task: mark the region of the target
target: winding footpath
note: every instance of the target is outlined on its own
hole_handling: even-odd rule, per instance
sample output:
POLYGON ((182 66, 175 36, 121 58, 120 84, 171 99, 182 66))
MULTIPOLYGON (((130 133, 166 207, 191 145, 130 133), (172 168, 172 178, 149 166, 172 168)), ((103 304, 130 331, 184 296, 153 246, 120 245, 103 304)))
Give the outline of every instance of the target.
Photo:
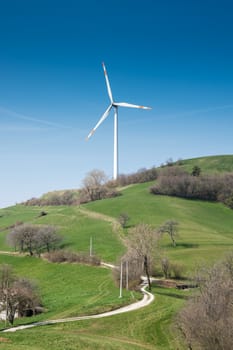
POLYGON ((32 323, 32 324, 13 327, 2 331, 3 332, 13 332, 30 328, 55 324, 79 321, 91 319, 95 319, 107 317, 112 316, 119 314, 137 310, 141 308, 145 307, 152 303, 154 299, 154 295, 149 292, 145 290, 147 286, 146 284, 145 286, 141 288, 141 290, 143 294, 143 298, 139 301, 117 309, 107 312, 99 314, 86 316, 74 317, 67 318, 63 319, 51 320, 44 321, 32 323))
MULTIPOLYGON (((141 289, 142 295, 143 293, 143 298, 139 301, 133 303, 111 311, 103 313, 92 315, 72 317, 68 318, 51 320, 44 321, 32 323, 31 324, 18 326, 2 330, 2 332, 15 332, 17 331, 35 327, 63 323, 79 321, 91 319, 95 319, 107 317, 117 315, 119 314, 137 310, 145 307, 152 303, 154 299, 154 295, 145 290, 148 286, 143 278, 143 286, 141 289)), ((79 209, 82 214, 90 217, 95 218, 101 219, 110 223, 111 223, 115 232, 118 232, 120 238, 122 239, 121 234, 120 235, 122 229, 120 225, 117 220, 106 215, 101 214, 89 211, 89 210, 83 208, 79 209)), ((0 251, 0 254, 15 255, 19 255, 18 253, 8 252, 4 251, 0 251)), ((112 269, 116 267, 111 264, 103 263, 101 264, 104 266, 112 269)))

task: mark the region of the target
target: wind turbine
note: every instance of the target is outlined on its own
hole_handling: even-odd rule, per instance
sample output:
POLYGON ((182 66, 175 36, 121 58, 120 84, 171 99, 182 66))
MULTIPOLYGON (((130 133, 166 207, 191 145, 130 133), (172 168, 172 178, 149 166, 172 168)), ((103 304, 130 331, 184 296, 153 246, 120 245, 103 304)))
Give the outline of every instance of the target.
POLYGON ((116 180, 118 176, 118 107, 125 107, 141 109, 151 109, 151 107, 148 107, 137 105, 132 104, 124 102, 115 102, 113 99, 112 93, 107 73, 104 63, 102 63, 106 82, 108 94, 110 99, 110 104, 95 126, 90 132, 85 140, 89 140, 96 130, 103 122, 108 116, 112 108, 114 108, 114 160, 113 175, 113 179, 116 180))

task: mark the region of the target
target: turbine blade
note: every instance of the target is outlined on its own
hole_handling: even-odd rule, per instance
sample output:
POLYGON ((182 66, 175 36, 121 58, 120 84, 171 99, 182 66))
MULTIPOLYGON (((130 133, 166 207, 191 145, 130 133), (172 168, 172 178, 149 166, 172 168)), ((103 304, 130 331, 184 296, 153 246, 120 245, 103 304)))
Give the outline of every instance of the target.
POLYGON ((110 85, 108 77, 106 68, 103 62, 102 64, 103 68, 106 82, 108 94, 110 99, 111 103, 113 103, 113 98, 110 85))
POLYGON ((87 137, 86 140, 90 140, 88 139, 93 135, 96 130, 100 125, 108 116, 112 107, 112 104, 111 104, 104 113, 101 117, 97 124, 95 126, 90 132, 87 137))
POLYGON ((131 108, 146 109, 153 109, 150 107, 143 106, 131 104, 125 102, 121 102, 117 103, 114 102, 113 106, 114 104, 114 106, 127 107, 131 108))

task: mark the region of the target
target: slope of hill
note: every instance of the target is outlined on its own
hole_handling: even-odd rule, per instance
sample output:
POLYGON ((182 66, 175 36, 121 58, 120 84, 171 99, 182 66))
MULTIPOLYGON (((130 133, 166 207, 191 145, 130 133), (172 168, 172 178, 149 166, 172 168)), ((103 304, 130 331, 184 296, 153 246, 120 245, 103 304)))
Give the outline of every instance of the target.
MULTIPOLYGON (((173 262, 182 263, 185 267, 185 274, 190 277, 197 266, 210 264, 223 257, 226 252, 233 249, 233 211, 222 204, 150 194, 149 188, 153 183, 144 183, 130 186, 122 190, 122 196, 89 203, 80 207, 72 206, 29 207, 20 205, 0 210, 0 250, 10 250, 5 239, 10 227, 18 221, 56 225, 64 238, 64 247, 76 251, 88 251, 90 239, 92 236, 94 252, 104 261, 115 262, 124 253, 125 249, 121 238, 132 227, 142 222, 158 227, 168 219, 178 220, 180 229, 176 248, 172 247, 169 237, 165 236, 161 240, 157 260, 158 266, 161 256, 167 256, 173 262), (120 232, 114 224, 121 213, 127 213, 130 219, 127 228, 120 232), (47 216, 39 216, 42 210, 47 212, 47 216)), ((184 349, 178 335, 174 336, 172 321, 176 313, 183 304, 189 293, 171 289, 152 287, 156 296, 155 302, 145 309, 123 315, 114 316, 108 319, 84 321, 80 323, 65 324, 28 330, 2 337, 6 342, 0 344, 0 349, 9 350, 23 349, 42 350, 63 348, 67 350, 82 349, 100 349, 104 350, 135 349, 165 350, 184 349)), ((110 271, 97 267, 82 266, 73 264, 52 264, 37 258, 9 256, 0 253, 0 262, 12 264, 19 275, 27 276, 38 281, 47 312, 35 317, 33 320, 71 316, 105 310, 130 301, 139 295, 124 291, 122 300, 118 298, 118 286, 114 285, 110 271)), ((233 156, 221 156, 186 160, 182 166, 190 170, 195 165, 200 166, 203 172, 233 171, 233 156)), ((32 319, 19 319, 16 323, 32 322, 32 319)))
POLYGON ((145 184, 135 185, 124 190, 122 196, 102 201, 98 201, 86 204, 85 207, 91 210, 117 218, 123 212, 127 213, 130 218, 129 222, 129 226, 133 226, 140 223, 148 223, 158 227, 167 220, 174 219, 179 222, 180 232, 177 241, 177 247, 174 249, 166 235, 161 242, 162 253, 174 260, 183 262, 186 267, 188 273, 194 270, 197 264, 204 263, 210 263, 224 255, 226 251, 233 248, 233 211, 221 204, 195 200, 189 200, 178 198, 165 196, 153 195, 149 193, 149 188, 150 184, 146 183, 145 184))
MULTIPOLYGON (((172 163, 174 165, 178 165, 185 170, 191 173, 194 166, 200 167, 202 174, 220 173, 229 172, 233 172, 233 155, 221 155, 217 156, 211 156, 195 158, 182 160, 172 163)), ((68 189, 64 190, 51 191, 44 194, 39 198, 31 198, 23 204, 34 205, 72 205, 72 204, 76 205, 79 203, 80 195, 80 189, 68 189)), ((129 175, 123 174, 127 177, 129 175)), ((139 173, 135 173, 135 175, 139 173)))
POLYGON ((45 207, 16 205, 16 206, 0 210, 0 250, 14 250, 6 244, 6 236, 9 231, 7 228, 12 226, 17 222, 29 222, 35 224, 40 224, 53 225, 57 227, 64 240, 63 247, 75 250, 81 252, 89 252, 90 237, 92 237, 93 245, 93 253, 98 256, 103 260, 107 262, 115 262, 120 255, 124 253, 124 247, 119 237, 115 233, 112 228, 112 224, 110 221, 100 220, 96 218, 90 218, 83 214, 82 214, 78 206, 53 206, 45 207), (44 216, 40 216, 41 210, 48 214, 44 216))
POLYGON ((190 159, 182 160, 181 163, 181 167, 190 172, 191 172, 194 166, 197 166, 201 168, 202 173, 218 173, 229 172, 233 172, 233 155, 220 155, 218 156, 214 156, 202 157, 190 159))

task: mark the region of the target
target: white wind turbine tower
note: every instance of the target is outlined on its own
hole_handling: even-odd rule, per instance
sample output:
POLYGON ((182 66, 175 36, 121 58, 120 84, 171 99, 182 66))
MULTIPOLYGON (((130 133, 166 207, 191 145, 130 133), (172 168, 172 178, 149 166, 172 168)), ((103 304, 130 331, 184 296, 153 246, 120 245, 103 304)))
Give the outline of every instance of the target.
POLYGON ((118 176, 118 107, 125 107, 143 109, 151 109, 151 107, 147 107, 138 105, 131 104, 124 102, 115 102, 113 99, 112 93, 107 73, 104 63, 102 63, 105 76, 108 94, 111 102, 109 106, 100 119, 94 128, 91 130, 86 139, 87 141, 93 135, 96 130, 103 122, 108 116, 112 108, 114 108, 114 160, 113 175, 113 179, 116 180, 118 176))

